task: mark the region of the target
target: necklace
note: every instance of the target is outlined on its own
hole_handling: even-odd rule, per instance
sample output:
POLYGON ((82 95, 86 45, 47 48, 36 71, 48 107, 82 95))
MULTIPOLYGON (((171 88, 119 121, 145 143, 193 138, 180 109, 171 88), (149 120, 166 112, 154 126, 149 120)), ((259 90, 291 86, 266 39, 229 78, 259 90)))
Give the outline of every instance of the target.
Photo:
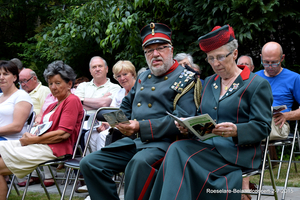
POLYGON ((234 76, 231 78, 229 80, 226 85, 223 80, 225 79, 222 79, 222 83, 225 87, 224 90, 227 91, 228 89, 228 84, 230 86, 235 79, 239 74, 235 76, 234 76), (233 81, 232 82, 232 80, 233 80, 233 81))

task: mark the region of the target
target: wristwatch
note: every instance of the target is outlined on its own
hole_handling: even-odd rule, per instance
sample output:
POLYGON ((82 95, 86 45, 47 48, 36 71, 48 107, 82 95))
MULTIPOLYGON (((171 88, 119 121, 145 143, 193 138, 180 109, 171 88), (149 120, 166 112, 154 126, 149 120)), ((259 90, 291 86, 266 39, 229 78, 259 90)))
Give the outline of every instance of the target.
POLYGON ((81 99, 80 97, 80 100, 83 106, 84 99, 83 96, 81 99))

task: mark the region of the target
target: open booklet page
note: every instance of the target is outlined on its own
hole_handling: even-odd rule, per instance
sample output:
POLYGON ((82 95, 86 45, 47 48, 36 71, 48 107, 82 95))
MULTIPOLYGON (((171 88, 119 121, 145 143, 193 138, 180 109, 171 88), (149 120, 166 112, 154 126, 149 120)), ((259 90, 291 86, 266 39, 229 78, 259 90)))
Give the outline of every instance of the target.
POLYGON ((272 107, 273 111, 273 114, 279 113, 280 112, 288 108, 287 107, 286 105, 279 105, 281 106, 276 106, 272 107))
POLYGON ((128 119, 122 110, 118 110, 116 111, 115 111, 103 114, 103 116, 112 128, 114 128, 116 124, 121 123, 130 123, 128 119))
POLYGON ((205 140, 214 137, 219 136, 212 133, 212 129, 214 128, 216 124, 212 118, 207 114, 200 115, 187 118, 186 118, 182 120, 166 111, 168 115, 169 115, 175 120, 182 126, 186 128, 192 133, 197 136, 200 140, 205 140))
POLYGON ((30 132, 30 133, 34 135, 39 136, 45 133, 46 133, 46 132, 52 125, 52 121, 48 122, 46 122, 42 124, 38 125, 37 126, 32 128, 30 132))

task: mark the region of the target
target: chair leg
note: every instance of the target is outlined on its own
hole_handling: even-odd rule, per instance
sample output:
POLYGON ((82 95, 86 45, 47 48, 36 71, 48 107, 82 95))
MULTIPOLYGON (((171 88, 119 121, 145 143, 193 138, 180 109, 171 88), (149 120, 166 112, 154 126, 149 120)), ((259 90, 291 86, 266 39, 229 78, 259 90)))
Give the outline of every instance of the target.
MULTIPOLYGON (((40 180, 42 186, 46 194, 48 199, 50 200, 50 196, 46 187, 44 184, 41 173, 40 172, 38 167, 37 166, 36 171, 38 176, 40 180)), ((50 170, 51 172, 51 169, 50 170)))
POLYGON ((10 186, 9 186, 7 194, 6 199, 8 199, 12 189, 13 186, 14 188, 15 189, 18 196, 20 196, 19 190, 18 189, 15 183, 16 176, 14 175, 11 176, 10 174, 9 177, 11 181, 10 186))
POLYGON ((61 200, 64 200, 64 198, 68 184, 69 178, 71 173, 71 169, 69 167, 67 170, 67 173, 64 186, 63 191, 61 196, 61 200))
POLYGON ((51 168, 51 165, 48 165, 49 170, 53 179, 58 191, 60 196, 62 195, 61 191, 58 184, 56 179, 51 168))
POLYGON ((277 190, 276 187, 275 180, 273 172, 272 165, 269 153, 268 152, 267 156, 269 167, 269 171, 272 185, 274 193, 275 200, 278 200, 277 190))
POLYGON ((76 174, 74 182, 70 196, 69 200, 72 200, 74 192, 75 192, 76 184, 77 183, 80 172, 80 170, 78 169, 76 174))
MULTIPOLYGON (((289 160, 288 165, 286 176, 286 178, 282 194, 282 200, 286 199, 285 198, 286 192, 288 181, 290 170, 292 162, 293 155, 294 153, 294 149, 296 137, 296 133, 294 133, 293 139, 291 147, 291 151, 289 160)), ((296 124, 295 130, 297 130, 297 126, 298 127, 296 124)))
POLYGON ((31 172, 28 176, 24 190, 22 197, 22 200, 25 200, 25 198, 28 188, 31 177, 31 172))
POLYGON ((282 147, 282 150, 279 164, 277 176, 277 179, 279 179, 281 169, 283 158, 285 146, 284 144, 282 147))

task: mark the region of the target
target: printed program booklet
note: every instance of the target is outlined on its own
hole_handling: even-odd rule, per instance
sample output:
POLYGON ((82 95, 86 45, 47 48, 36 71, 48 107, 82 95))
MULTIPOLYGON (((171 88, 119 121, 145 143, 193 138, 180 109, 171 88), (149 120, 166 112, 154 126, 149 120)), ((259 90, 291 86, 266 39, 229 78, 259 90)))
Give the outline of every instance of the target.
POLYGON ((42 124, 36 126, 31 129, 30 133, 34 135, 39 136, 45 133, 46 133, 46 132, 52 125, 52 121, 48 122, 46 122, 42 124))
POLYGON ((128 119, 122 110, 118 110, 116 111, 110 112, 108 113, 104 113, 103 116, 112 128, 116 127, 114 126, 120 123, 130 123, 128 119))
POLYGON ((287 107, 286 105, 279 105, 281 106, 276 106, 272 107, 273 109, 273 114, 276 114, 288 108, 287 107))
POLYGON ((168 115, 169 115, 175 120, 182 126, 188 129, 189 131, 190 132, 197 136, 201 141, 206 140, 210 138, 218 136, 212 133, 212 129, 215 128, 216 123, 214 121, 210 116, 211 115, 206 114, 195 116, 183 119, 183 120, 173 115, 166 111, 168 115))

